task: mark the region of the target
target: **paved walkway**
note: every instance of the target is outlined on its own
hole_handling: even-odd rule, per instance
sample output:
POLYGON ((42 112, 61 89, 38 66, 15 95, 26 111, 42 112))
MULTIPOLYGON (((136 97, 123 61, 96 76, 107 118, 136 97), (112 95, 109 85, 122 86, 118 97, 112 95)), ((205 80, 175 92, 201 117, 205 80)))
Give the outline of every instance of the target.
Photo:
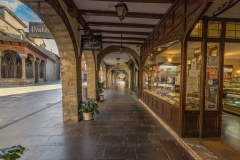
MULTIPOLYGON (((173 138, 159 123, 149 112, 149 111, 140 104, 135 96, 130 94, 129 90, 120 85, 119 86, 105 91, 105 102, 100 104, 100 110, 101 114, 97 115, 93 121, 82 121, 76 124, 63 124, 62 119, 62 114, 61 103, 57 103, 50 107, 18 121, 0 130, 0 148, 9 147, 20 144, 28 148, 29 150, 25 152, 21 159, 42 160, 59 160, 80 159, 84 160, 105 159, 141 159, 148 160, 169 159, 158 141, 160 139, 171 139, 173 138)), ((38 102, 43 101, 47 102, 47 99, 50 94, 38 99, 38 102)), ((26 102, 27 96, 25 100, 17 103, 20 104, 26 102)), ((52 102, 50 97, 48 101, 52 102)), ((12 107, 17 104, 15 102, 12 107)))
MULTIPOLYGON (((125 159, 160 160, 169 159, 158 140, 176 140, 153 116, 138 100, 135 96, 130 94, 130 91, 120 84, 115 85, 111 89, 107 89, 104 93, 105 97, 105 101, 99 104, 101 114, 97 115, 93 121, 82 121, 76 124, 63 124, 62 119, 61 90, 60 82, 49 82, 45 85, 39 84, 32 86, 16 87, 0 87, 0 125, 5 127, 0 128, 0 148, 9 147, 20 144, 28 148, 21 159, 38 160, 74 160, 78 159, 85 160, 105 159, 112 160, 116 159, 121 160, 125 159)), ((209 151, 206 147, 202 146, 198 140, 193 139, 181 139, 184 143, 186 149, 194 151, 200 155, 203 159, 218 159, 214 154, 209 151)), ((239 120, 234 116, 236 124, 239 120)))
POLYGON ((5 125, 11 123, 28 115, 38 111, 54 104, 59 103, 60 103, 62 99, 61 82, 59 81, 50 81, 52 82, 40 83, 31 85, 23 86, 0 86, 0 128, 5 125))

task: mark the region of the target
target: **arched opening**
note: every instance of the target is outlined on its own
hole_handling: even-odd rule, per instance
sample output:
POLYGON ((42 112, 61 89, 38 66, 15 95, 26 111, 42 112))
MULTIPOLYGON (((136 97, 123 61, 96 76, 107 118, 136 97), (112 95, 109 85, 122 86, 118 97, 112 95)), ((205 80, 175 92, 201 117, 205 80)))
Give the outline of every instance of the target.
POLYGON ((29 78, 34 78, 33 75, 33 64, 31 60, 32 58, 33 60, 33 55, 29 54, 28 53, 26 60, 26 76, 27 80, 29 78))
POLYGON ((98 76, 96 71, 95 58, 95 53, 92 51, 83 51, 82 53, 84 56, 84 61, 81 62, 84 63, 82 66, 84 65, 84 76, 86 76, 86 83, 87 93, 86 97, 89 98, 97 99, 98 98, 96 94, 96 81, 98 76))
MULTIPOLYGON (((36 13, 39 13, 39 9, 41 12, 40 17, 43 22, 47 26, 55 40, 59 51, 61 67, 62 92, 63 122, 79 122, 78 108, 78 104, 82 99, 82 91, 81 68, 81 57, 78 50, 79 46, 79 41, 78 43, 79 36, 77 27, 79 26, 77 20, 71 18, 69 14, 64 14, 68 12, 66 6, 60 1, 41 1, 40 10, 38 6, 39 1, 35 1, 21 0, 21 1, 36 13)), ((36 58, 35 65, 35 81, 38 82, 40 77, 44 78, 44 63, 41 58, 36 58)))
POLYGON ((10 50, 6 50, 2 53, 1 62, 1 78, 18 78, 17 75, 21 76, 19 72, 18 74, 19 69, 18 71, 16 67, 18 65, 16 64, 18 60, 17 57, 18 53, 16 51, 10 50))
POLYGON ((125 80, 124 78, 122 79, 124 83, 125 88, 129 88, 130 86, 130 69, 126 66, 112 66, 108 68, 107 75, 108 81, 107 79, 108 84, 107 82, 107 87, 111 87, 114 84, 118 82, 118 76, 120 73, 124 73, 125 77, 125 80))

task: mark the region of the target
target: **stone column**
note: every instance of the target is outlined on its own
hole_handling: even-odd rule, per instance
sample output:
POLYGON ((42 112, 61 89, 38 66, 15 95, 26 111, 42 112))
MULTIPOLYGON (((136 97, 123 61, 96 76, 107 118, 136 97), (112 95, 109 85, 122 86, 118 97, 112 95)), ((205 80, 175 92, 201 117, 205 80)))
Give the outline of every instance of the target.
MULTIPOLYGON (((43 69, 43 78, 45 82, 46 80, 46 62, 44 62, 43 69)), ((54 72, 55 72, 55 71, 54 70, 54 72)))
POLYGON ((2 54, 1 52, 0 54, 0 78, 2 78, 1 73, 1 59, 3 55, 2 54))
POLYGON ((21 56, 22 64, 22 79, 26 79, 26 61, 27 55, 23 54, 19 54, 20 58, 21 56))
POLYGON ((38 83, 40 78, 40 63, 41 61, 40 60, 36 60, 37 66, 37 72, 36 83, 38 83))
POLYGON ((32 75, 34 79, 35 77, 35 60, 37 59, 34 58, 30 58, 30 59, 32 63, 32 75))

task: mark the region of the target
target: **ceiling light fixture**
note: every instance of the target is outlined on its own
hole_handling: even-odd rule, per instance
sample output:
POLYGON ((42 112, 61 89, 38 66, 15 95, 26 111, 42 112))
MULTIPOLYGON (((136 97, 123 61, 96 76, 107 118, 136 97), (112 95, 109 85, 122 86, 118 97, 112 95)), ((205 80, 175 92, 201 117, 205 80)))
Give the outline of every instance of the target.
POLYGON ((123 2, 123 0, 120 1, 122 2, 117 3, 117 5, 115 5, 116 10, 118 15, 118 18, 122 21, 125 17, 128 10, 128 9, 127 5, 123 2))
MULTIPOLYGON (((121 24, 122 26, 122 21, 125 17, 128 10, 128 9, 127 5, 123 2, 123 0, 120 1, 122 2, 117 3, 117 5, 115 5, 115 6, 117 13, 119 20, 120 18, 121 24)), ((124 47, 122 45, 122 33, 121 35, 121 46, 119 48, 120 53, 122 54, 122 53, 124 49, 124 47)))
POLYGON ((168 62, 172 62, 172 59, 171 54, 168 58, 168 62))

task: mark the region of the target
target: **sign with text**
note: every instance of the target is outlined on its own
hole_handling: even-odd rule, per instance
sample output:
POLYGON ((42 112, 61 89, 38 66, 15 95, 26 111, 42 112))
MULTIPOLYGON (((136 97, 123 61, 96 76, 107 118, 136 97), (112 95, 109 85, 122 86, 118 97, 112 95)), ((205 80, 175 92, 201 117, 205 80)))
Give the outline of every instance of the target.
POLYGON ((50 32, 49 30, 44 23, 34 22, 29 22, 29 32, 28 36, 34 38, 40 38, 49 39, 53 39, 53 37, 50 32))
POLYGON ((84 50, 96 50, 101 51, 102 49, 102 35, 82 35, 81 38, 81 49, 84 50))

